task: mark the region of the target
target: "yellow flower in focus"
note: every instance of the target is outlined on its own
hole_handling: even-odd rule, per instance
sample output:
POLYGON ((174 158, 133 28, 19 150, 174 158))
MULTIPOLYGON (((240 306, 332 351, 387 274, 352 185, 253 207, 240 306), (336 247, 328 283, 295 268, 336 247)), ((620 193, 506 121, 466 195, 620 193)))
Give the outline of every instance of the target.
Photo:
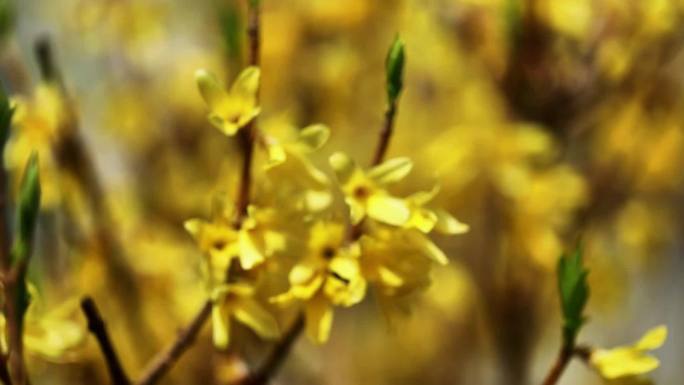
POLYGON ((310 232, 306 256, 290 271, 289 276, 290 287, 289 291, 273 298, 271 301, 282 304, 289 304, 297 300, 305 301, 306 331, 310 339, 318 343, 323 343, 327 341, 332 326, 333 314, 333 306, 349 307, 362 301, 365 296, 367 284, 361 272, 359 261, 360 250, 357 244, 345 245, 346 233, 344 226, 335 223, 319 222, 314 224, 310 232))
POLYGON ((269 228, 270 222, 269 218, 271 213, 265 209, 258 209, 253 206, 249 206, 247 218, 243 219, 239 225, 234 224, 230 212, 226 212, 225 207, 221 202, 217 202, 212 220, 190 219, 184 223, 184 227, 196 240, 200 249, 208 258, 208 266, 212 284, 225 282, 227 272, 232 260, 237 257, 243 270, 250 270, 278 251, 284 249, 285 241, 283 234, 269 228))
POLYGON ((265 339, 275 339, 279 337, 280 333, 278 325, 273 316, 254 299, 254 289, 248 284, 227 284, 218 286, 213 293, 212 321, 213 339, 214 344, 217 348, 224 349, 228 347, 230 340, 230 319, 232 318, 253 330, 256 334, 265 339))
POLYGON ((260 113, 260 108, 257 104, 257 92, 259 87, 260 69, 254 66, 249 66, 240 73, 230 89, 226 91, 219 83, 215 76, 206 70, 202 69, 196 71, 195 76, 201 95, 209 109, 208 120, 223 133, 229 136, 235 135, 239 129, 247 124, 260 113))
POLYGON ((439 209, 432 209, 425 207, 436 195, 439 191, 439 186, 435 186, 431 191, 420 191, 413 194, 406 198, 406 200, 411 212, 409 219, 404 225, 405 228, 414 228, 419 230, 424 233, 430 233, 433 229, 441 233, 452 235, 465 233, 469 230, 469 226, 459 221, 446 211, 439 209))
POLYGON ((622 346, 607 350, 599 349, 593 352, 590 357, 590 361, 603 378, 609 380, 620 379, 626 377, 641 375, 654 370, 659 366, 659 360, 655 357, 649 354, 649 351, 660 348, 665 342, 667 335, 667 327, 662 325, 649 330, 636 344, 629 346, 622 346))
POLYGON ((389 195, 384 187, 402 179, 409 173, 413 165, 409 158, 396 158, 388 160, 366 172, 357 166, 349 156, 338 151, 330 157, 330 163, 336 174, 338 180, 342 185, 345 201, 349 207, 352 224, 358 224, 367 216, 377 221, 396 226, 402 226, 410 219, 411 212, 405 200, 389 195))

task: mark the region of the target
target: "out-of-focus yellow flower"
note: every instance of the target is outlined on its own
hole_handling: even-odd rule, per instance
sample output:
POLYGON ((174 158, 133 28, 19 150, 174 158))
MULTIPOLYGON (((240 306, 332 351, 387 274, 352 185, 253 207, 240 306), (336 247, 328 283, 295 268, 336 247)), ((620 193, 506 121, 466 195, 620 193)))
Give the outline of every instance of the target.
POLYGON ((226 284, 218 286, 214 291, 212 296, 213 302, 212 313, 213 341, 215 346, 219 348, 224 349, 228 347, 230 340, 230 319, 231 317, 253 330, 256 334, 265 339, 275 339, 279 337, 280 333, 278 325, 273 316, 254 299, 254 288, 244 283, 238 283, 234 284, 226 284))
POLYGON ((266 147, 268 158, 265 167, 271 176, 277 176, 279 183, 272 193, 284 197, 286 201, 293 202, 295 209, 309 213, 322 211, 330 205, 332 198, 328 176, 313 165, 308 156, 311 153, 319 149, 326 143, 330 136, 330 129, 322 124, 314 124, 301 129, 297 129, 290 125, 275 121, 268 124, 269 134, 263 134, 262 141, 266 147))
POLYGON ((596 350, 591 354, 590 361, 603 378, 610 380, 626 377, 641 375, 652 371, 659 366, 659 360, 655 357, 649 354, 649 351, 657 349, 663 345, 667 336, 667 327, 662 325, 649 330, 636 344, 629 346, 622 346, 607 350, 601 349, 596 350))
POLYGON ((248 207, 248 216, 239 225, 233 224, 231 210, 227 211, 222 202, 217 202, 215 206, 212 220, 192 219, 186 221, 184 225, 186 229, 197 241, 200 249, 209 258, 208 265, 212 284, 225 282, 226 274, 231 262, 234 258, 238 259, 242 268, 248 270, 265 261, 267 257, 284 248, 286 240, 282 234, 270 228, 270 211, 252 206, 248 207))
MULTIPOLYGON (((61 362, 72 360, 78 349, 84 343, 86 334, 86 325, 75 321, 75 315, 79 313, 79 301, 75 299, 68 300, 50 311, 45 312, 40 305, 37 290, 30 283, 28 288, 32 300, 27 311, 24 326, 24 343, 29 353, 34 353, 47 360, 61 362)), ((8 345, 5 337, 6 319, 4 314, 0 314, 0 351, 4 354, 8 354, 8 345)))
POLYGON ((196 71, 195 77, 201 94, 209 109, 208 120, 223 133, 229 136, 234 136, 239 129, 247 124, 260 113, 260 108, 257 104, 257 92, 259 87, 260 69, 251 65, 242 71, 228 91, 221 86, 215 76, 206 70, 202 69, 196 71))
POLYGON ((384 187, 402 179, 409 173, 413 165, 409 158, 396 158, 388 160, 366 172, 357 166, 349 156, 338 151, 330 157, 330 162, 342 187, 346 202, 349 207, 352 224, 358 224, 367 216, 380 222, 397 226, 403 225, 410 219, 411 211, 405 200, 391 196, 384 187))
POLYGON ((271 301, 282 304, 289 304, 297 300, 306 301, 305 310, 307 336, 317 343, 323 343, 327 341, 332 326, 333 314, 333 306, 341 306, 348 307, 358 303, 365 297, 367 284, 359 264, 360 249, 358 244, 345 245, 346 233, 343 225, 325 222, 318 222, 311 227, 307 255, 290 271, 289 276, 290 287, 289 291, 273 298, 271 301))
POLYGON ((65 106, 57 88, 50 85, 42 84, 36 88, 30 100, 19 96, 12 99, 16 109, 13 119, 13 130, 5 151, 5 165, 15 177, 14 185, 19 186, 19 179, 26 160, 33 151, 37 152, 41 160, 40 165, 42 197, 41 202, 43 208, 53 208, 60 202, 60 187, 58 183, 58 167, 54 158, 52 149, 60 134, 60 130, 65 118, 65 106))

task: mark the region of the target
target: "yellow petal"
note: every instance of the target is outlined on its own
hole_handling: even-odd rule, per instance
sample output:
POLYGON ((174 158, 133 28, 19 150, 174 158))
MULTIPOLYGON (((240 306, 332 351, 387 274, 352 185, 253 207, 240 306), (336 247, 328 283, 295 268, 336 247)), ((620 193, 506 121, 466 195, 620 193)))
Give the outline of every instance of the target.
POLYGON ((195 78, 202 97, 211 111, 221 104, 224 103, 228 96, 224 89, 223 89, 214 75, 205 69, 200 69, 195 72, 195 78))
POLYGON ((435 229, 440 232, 446 234, 461 234, 465 233, 469 231, 469 226, 466 224, 459 221, 449 213, 443 210, 436 209, 434 211, 435 215, 436 213, 437 221, 435 225, 435 229))
POLYGON ((292 287, 291 287, 290 291, 294 297, 301 299, 308 299, 314 296, 323 283, 324 278, 322 274, 312 265, 302 263, 297 265, 290 271, 289 280, 292 287))
POLYGON ((303 144, 309 151, 313 151, 318 149, 322 147, 328 140, 330 136, 330 129, 326 125, 320 124, 316 124, 305 127, 299 133, 299 143, 303 144))
POLYGON ((410 243, 411 243, 416 247, 426 256, 436 262, 442 265, 448 265, 448 259, 442 250, 438 247, 426 236, 416 231, 409 231, 405 234, 410 243))
POLYGON ((410 201, 415 205, 422 206, 428 203, 434 199, 434 198, 439 192, 441 188, 439 184, 436 184, 431 190, 427 191, 420 191, 412 194, 406 199, 410 201))
POLYGON ((421 208, 417 208, 412 211, 409 221, 408 220, 404 227, 410 228, 414 228, 424 233, 429 233, 435 226, 438 220, 437 215, 432 211, 427 209, 421 208))
POLYGON ((192 235, 193 237, 197 238, 202 226, 203 222, 202 220, 198 219, 189 219, 191 220, 186 220, 184 223, 184 227, 186 231, 192 235))
POLYGON ((252 298, 243 298, 234 305, 233 313, 236 319, 250 328, 261 337, 265 339, 275 339, 279 337, 280 333, 278 325, 274 317, 252 298))
POLYGON ((365 297, 366 289, 366 281, 361 275, 360 268, 356 259, 344 257, 339 257, 332 260, 329 267, 330 275, 326 281, 325 288, 325 293, 328 298, 334 304, 344 306, 351 306, 360 302, 365 297))
POLYGON ((308 337, 314 342, 320 344, 324 343, 328 340, 332 326, 333 316, 333 311, 332 307, 325 298, 321 296, 316 296, 307 305, 305 310, 306 330, 308 337))
POLYGON ((349 207, 350 213, 350 219, 352 224, 355 225, 361 222, 361 220, 365 217, 366 211, 364 205, 355 199, 350 198, 346 198, 345 201, 349 207))
POLYGON ((401 287, 404 283, 404 279, 400 276, 391 270, 384 266, 378 266, 378 275, 382 283, 387 286, 396 288, 397 287, 401 287))
POLYGON ((394 158, 386 161, 379 165, 374 167, 368 172, 368 176, 376 182, 383 185, 396 182, 404 178, 411 170, 413 166, 413 162, 408 158, 404 157, 394 158))
POLYGON ((230 118, 226 119, 223 115, 216 113, 210 112, 207 117, 210 123, 220 130, 223 133, 228 136, 234 136, 237 132, 241 126, 239 124, 241 116, 236 112, 234 118, 230 118))
POLYGON ((619 347, 608 350, 599 350, 592 353, 590 360, 593 366, 599 371, 600 375, 606 379, 611 380, 628 376, 634 376, 644 374, 656 369, 659 365, 658 359, 639 350, 632 347, 619 347))
POLYGON ((250 108, 256 105, 256 95, 259 87, 260 77, 260 69, 255 66, 249 66, 240 73, 232 86, 230 92, 230 96, 242 101, 248 108, 250 108))
POLYGON ((405 224, 409 218, 411 213, 407 204, 404 200, 384 194, 374 194, 369 197, 367 205, 368 216, 378 221, 392 225, 399 226, 405 224))
POLYGON ((239 234, 239 241, 240 253, 239 257, 241 266, 243 269, 248 270, 252 268, 256 265, 264 261, 264 257, 260 251, 259 251, 248 232, 242 230, 239 234))
POLYGON ((212 307, 212 336, 214 345, 220 349, 225 349, 228 347, 230 339, 230 327, 228 313, 218 304, 214 304, 212 307))
POLYGON ((356 165, 354 161, 346 154, 341 152, 336 152, 329 157, 329 162, 334 171, 339 182, 344 185, 348 182, 354 173, 358 170, 356 165))
POLYGON ((283 146, 279 143, 275 141, 270 141, 267 145, 267 149, 268 161, 265 167, 268 169, 279 165, 283 163, 287 160, 287 155, 283 146))
POLYGON ((641 339, 636 343, 635 348, 642 350, 652 350, 660 348, 664 343, 667 337, 668 331, 666 325, 660 325, 647 331, 641 339))

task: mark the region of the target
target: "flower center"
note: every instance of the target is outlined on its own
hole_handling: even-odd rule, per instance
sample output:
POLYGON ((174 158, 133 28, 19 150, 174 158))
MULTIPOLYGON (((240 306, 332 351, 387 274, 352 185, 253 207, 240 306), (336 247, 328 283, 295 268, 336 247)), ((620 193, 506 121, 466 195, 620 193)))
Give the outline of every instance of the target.
POLYGON ((322 250, 321 254, 324 259, 329 260, 333 258, 336 254, 336 252, 335 248, 328 246, 327 246, 322 250))
POLYGON ((219 239, 220 240, 215 240, 212 245, 212 249, 213 248, 218 251, 219 251, 225 248, 226 244, 227 244, 225 240, 219 239))
POLYGON ((360 200, 362 200, 366 198, 370 195, 370 190, 367 186, 361 185, 356 187, 353 191, 353 193, 354 197, 360 200))

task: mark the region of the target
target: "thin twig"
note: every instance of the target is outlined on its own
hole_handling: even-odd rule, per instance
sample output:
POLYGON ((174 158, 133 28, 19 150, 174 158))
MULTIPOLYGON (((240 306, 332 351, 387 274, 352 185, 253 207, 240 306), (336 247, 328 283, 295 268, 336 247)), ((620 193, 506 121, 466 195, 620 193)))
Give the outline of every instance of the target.
POLYGON ((397 108, 397 101, 396 99, 388 105, 385 115, 384 123, 380 134, 380 138, 372 162, 372 166, 375 166, 379 164, 383 161, 389 146, 390 140, 394 130, 394 124, 397 108))
POLYGON ((582 346, 569 347, 565 346, 561 349, 554 364, 544 380, 543 385, 555 385, 558 381, 572 358, 576 357, 585 362, 589 361, 592 349, 590 347, 582 345, 582 346))
MULTIPOLYGON (((9 348, 8 360, 10 373, 10 377, 14 385, 25 385, 30 384, 25 363, 24 356, 23 332, 24 328, 24 314, 20 308, 16 299, 22 294, 22 287, 19 285, 26 285, 24 279, 28 265, 28 259, 24 259, 12 266, 6 275, 4 283, 5 291, 5 314, 7 322, 8 350, 9 348)), ((27 251, 29 256, 32 251, 27 251)))
POLYGON ((572 356, 573 349, 563 346, 560 350, 556 359, 551 369, 544 380, 543 385, 552 385, 556 384, 559 379, 567 366, 572 356))
POLYGON ((104 357, 110 376, 113 385, 128 385, 131 383, 120 361, 113 344, 109 336, 106 325, 93 299, 89 297, 84 297, 81 302, 81 308, 87 320, 87 325, 89 330, 97 340, 101 351, 104 357))
MULTIPOLYGON (((252 183, 251 176, 255 138, 258 131, 258 126, 257 117, 256 117, 239 131, 240 142, 243 152, 243 161, 237 199, 236 200, 236 225, 239 225, 246 216, 249 203, 252 183)), ((259 66, 260 62, 260 8, 257 2, 249 0, 247 34, 249 42, 249 64, 253 66, 259 66)), ((259 98, 257 89, 257 103, 259 98)))
POLYGON ((294 343, 301 334, 304 328, 305 323, 303 314, 299 314, 293 324, 287 332, 274 348, 259 368, 246 378, 241 385, 265 385, 274 377, 291 350, 294 343))
POLYGON ((188 326, 181 332, 176 340, 171 345, 152 360, 147 369, 145 369, 142 376, 136 383, 138 385, 151 385, 157 383, 173 366, 188 348, 192 345, 211 313, 212 304, 212 300, 207 300, 188 326))

